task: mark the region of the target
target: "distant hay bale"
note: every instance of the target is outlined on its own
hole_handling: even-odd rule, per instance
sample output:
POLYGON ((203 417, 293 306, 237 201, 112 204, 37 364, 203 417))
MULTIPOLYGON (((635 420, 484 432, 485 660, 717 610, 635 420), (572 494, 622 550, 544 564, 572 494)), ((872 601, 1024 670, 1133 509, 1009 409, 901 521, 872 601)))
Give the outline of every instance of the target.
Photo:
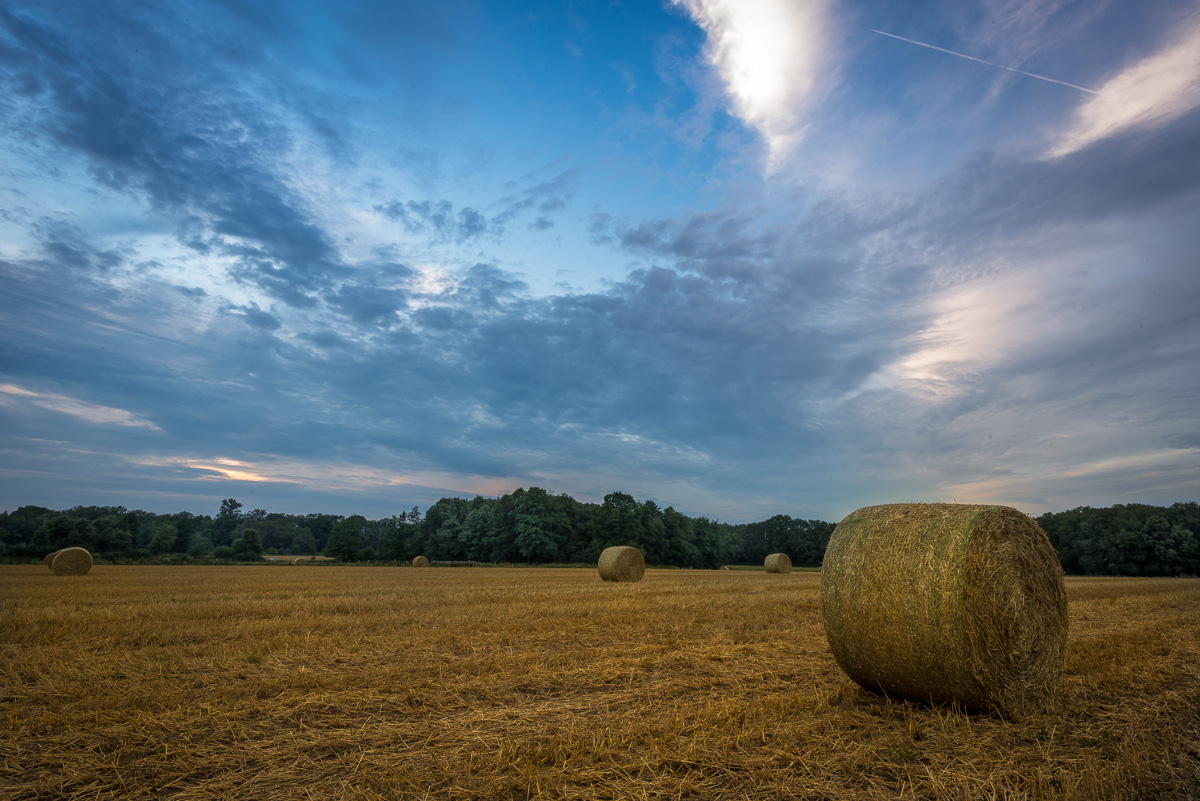
POLYGON ((724 565, 720 567, 720 570, 730 570, 729 566, 728 565, 724 565))
POLYGON ((598 568, 600 576, 604 581, 627 582, 638 582, 643 578, 645 571, 645 564, 643 556, 638 549, 628 546, 614 546, 605 549, 599 557, 598 568))
POLYGON ((415 567, 425 567, 429 565, 429 559, 422 555, 415 557, 412 561, 412 565, 415 567))
POLYGON ((48 569, 52 569, 52 564, 55 557, 60 551, 55 551, 48 554, 44 557, 44 564, 48 569))
POLYGON ((55 575, 83 575, 89 572, 93 563, 92 555, 85 549, 80 547, 71 547, 58 551, 55 555, 51 564, 51 568, 55 575))
POLYGON ((306 566, 308 559, 301 557, 293 559, 292 564, 295 566, 306 566))
POLYGON ((834 658, 851 679, 866 688, 916 700, 961 704, 964 708, 1020 718, 1046 705, 1055 694, 1064 665, 1067 636, 1067 606, 1061 565, 1045 533, 1032 519, 1010 507, 949 504, 896 504, 862 508, 850 514, 834 529, 824 557, 820 590, 823 621, 834 658))
POLYGON ((767 573, 772 573, 785 574, 790 573, 792 565, 790 558, 787 554, 781 553, 767 555, 764 564, 767 573))

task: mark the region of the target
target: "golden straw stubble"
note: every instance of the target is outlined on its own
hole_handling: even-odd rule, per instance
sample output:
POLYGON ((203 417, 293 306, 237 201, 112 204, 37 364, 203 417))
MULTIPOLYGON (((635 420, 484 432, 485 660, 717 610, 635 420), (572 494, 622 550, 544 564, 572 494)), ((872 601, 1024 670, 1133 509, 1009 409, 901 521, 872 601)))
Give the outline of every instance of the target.
POLYGON ((70 547, 59 551, 55 554, 51 564, 51 568, 55 575, 83 575, 89 572, 93 563, 92 555, 85 549, 80 547, 70 547))
POLYGON ((792 566, 790 558, 787 554, 781 553, 775 553, 767 556, 764 563, 765 568, 767 573, 772 573, 785 574, 790 573, 792 566))
POLYGON ((638 582, 643 578, 645 571, 645 564, 643 556, 639 550, 630 546, 612 546, 604 550, 601 554, 598 561, 598 569, 600 577, 605 581, 624 582, 638 582))
POLYGON ((1043 530, 1031 519, 1011 507, 955 504, 895 504, 858 509, 841 521, 831 537, 823 562, 821 589, 822 618, 835 660, 854 681, 866 688, 918 700, 959 704, 968 709, 1021 718, 1049 704, 1058 686, 1065 659, 1067 635, 1067 606, 1061 565, 1043 530))

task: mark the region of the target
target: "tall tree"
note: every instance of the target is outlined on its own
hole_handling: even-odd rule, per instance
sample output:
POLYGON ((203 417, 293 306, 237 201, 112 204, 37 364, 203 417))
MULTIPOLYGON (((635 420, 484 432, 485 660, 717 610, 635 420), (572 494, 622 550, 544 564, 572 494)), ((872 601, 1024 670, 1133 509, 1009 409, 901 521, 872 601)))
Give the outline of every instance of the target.
POLYGON ((342 561, 355 561, 362 546, 362 535, 367 521, 362 515, 354 515, 335 524, 331 531, 325 549, 326 555, 342 561))
POLYGON ((242 521, 243 516, 241 512, 242 504, 235 499, 227 498, 222 501, 217 515, 213 521, 213 541, 217 546, 229 544, 232 538, 232 533, 242 521))

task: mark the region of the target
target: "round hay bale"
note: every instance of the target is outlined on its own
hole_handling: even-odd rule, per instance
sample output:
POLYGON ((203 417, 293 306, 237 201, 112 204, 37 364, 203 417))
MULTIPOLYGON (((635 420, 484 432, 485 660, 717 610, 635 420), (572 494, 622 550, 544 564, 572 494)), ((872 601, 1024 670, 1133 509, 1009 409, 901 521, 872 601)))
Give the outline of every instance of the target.
POLYGON ((429 565, 429 559, 422 555, 414 558, 411 564, 415 567, 425 567, 429 565))
POLYGON ((83 575, 89 572, 93 563, 92 555, 85 549, 80 547, 70 547, 57 552, 51 564, 51 568, 55 575, 83 575))
POLYGON ((724 565, 720 567, 720 570, 730 570, 729 566, 728 565, 724 565))
POLYGON ((645 564, 643 556, 638 549, 628 546, 614 546, 605 549, 599 557, 598 566, 600 576, 604 581, 627 582, 638 582, 643 578, 645 571, 645 564))
POLYGON ((293 559, 292 564, 295 566, 306 566, 308 559, 301 557, 293 559))
POLYGON ((781 553, 767 555, 764 564, 767 573, 774 573, 785 574, 790 573, 792 567, 790 558, 787 554, 781 553))
POLYGON ((48 569, 52 569, 52 565, 54 558, 60 551, 56 551, 48 554, 44 557, 44 564, 48 569))
POLYGON ((1032 519, 1010 507, 950 504, 898 504, 861 508, 843 519, 832 534, 824 558, 820 592, 824 628, 837 663, 862 687, 916 700, 959 704, 967 709, 1020 718, 1048 704, 1056 691, 1064 665, 1067 636, 1067 606, 1061 565, 1045 533, 1032 519))

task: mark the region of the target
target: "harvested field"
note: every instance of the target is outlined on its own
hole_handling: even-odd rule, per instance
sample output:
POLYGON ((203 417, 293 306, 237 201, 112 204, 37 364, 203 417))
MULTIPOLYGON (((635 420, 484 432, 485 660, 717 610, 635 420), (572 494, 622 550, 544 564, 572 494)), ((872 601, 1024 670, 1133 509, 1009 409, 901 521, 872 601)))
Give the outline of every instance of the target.
POLYGON ((1200 580, 1067 579, 1071 638, 1058 707, 1021 723, 877 696, 859 688, 837 668, 822 631, 817 573, 649 570, 637 585, 602 582, 593 570, 341 567, 299 571, 256 566, 95 566, 85 581, 64 583, 39 566, 0 566, 0 799, 401 798, 822 798, 827 799, 1200 797, 1200 580))

